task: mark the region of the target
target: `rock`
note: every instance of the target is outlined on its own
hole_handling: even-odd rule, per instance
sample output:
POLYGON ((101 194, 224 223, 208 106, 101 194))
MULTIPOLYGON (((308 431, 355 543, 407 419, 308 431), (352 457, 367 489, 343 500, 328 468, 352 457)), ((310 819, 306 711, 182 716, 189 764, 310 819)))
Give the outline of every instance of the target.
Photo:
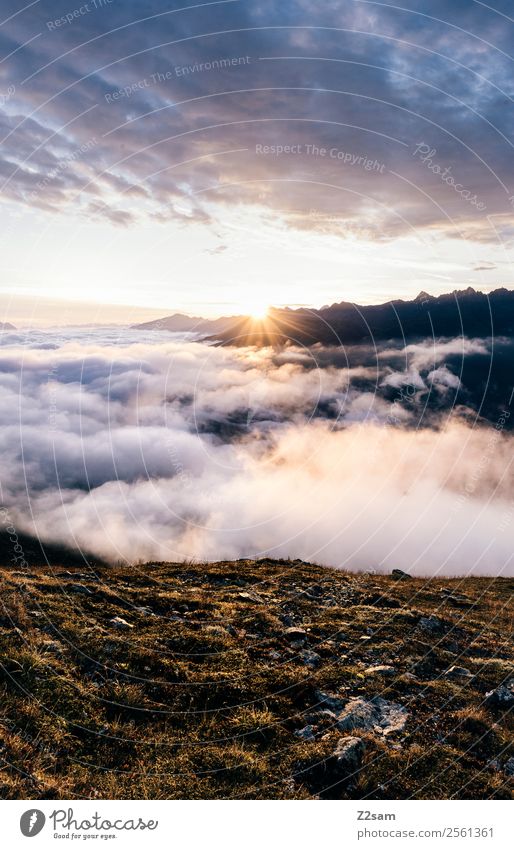
POLYGON ((403 731, 409 715, 406 709, 398 703, 389 702, 378 696, 368 701, 361 698, 352 698, 338 716, 337 727, 343 731, 348 731, 359 729, 378 732, 387 735, 403 731))
POLYGON ((505 763, 504 768, 505 773, 509 776, 513 776, 514 778, 514 757, 512 757, 505 763))
POLYGON ((361 698, 352 698, 343 710, 339 714, 337 722, 337 727, 343 731, 351 731, 355 729, 372 730, 378 722, 379 717, 375 707, 371 702, 361 698))
POLYGON ((365 670, 365 674, 369 676, 377 675, 381 675, 387 677, 393 677, 396 673, 395 667, 388 665, 379 665, 375 666, 371 666, 365 670))
POLYGON ((504 709, 508 709, 514 707, 514 677, 506 683, 487 693, 486 692, 485 701, 489 706, 504 709))
POLYGON ((117 616, 108 621, 114 628, 121 630, 128 630, 133 628, 134 626, 122 618, 117 616))
POLYGON ((307 633, 303 629, 296 627, 288 627, 284 633, 285 639, 292 643, 297 645, 292 647, 300 647, 304 644, 307 639, 307 633))
POLYGON ((337 718, 336 714, 332 711, 327 709, 323 709, 312 712, 305 716, 305 720, 310 724, 317 725, 321 723, 325 724, 327 723, 334 724, 337 718))
POLYGON ((262 598, 256 593, 252 591, 250 592, 246 591, 244 592, 239 592, 238 595, 241 598, 245 600, 250 601, 257 603, 264 603, 264 599, 262 598))
POLYGON ((146 616, 156 617, 157 615, 148 607, 144 606, 140 606, 134 608, 136 612, 146 616))
POLYGON ((408 720, 409 714, 405 707, 397 703, 389 702, 379 697, 375 697, 372 701, 376 705, 380 715, 380 720, 379 725, 382 729, 385 736, 403 731, 408 720))
POLYGON ((452 666, 442 674, 445 677, 454 680, 468 680, 474 677, 472 673, 467 669, 463 667, 456 666, 452 666))
POLYGON ((311 742, 315 740, 314 730, 312 725, 308 725, 294 732, 295 736, 304 741, 311 742))
POLYGON ((432 615, 428 617, 421 617, 418 623, 418 628, 433 634, 443 633, 444 627, 442 621, 438 617, 432 615))
POLYGON ((399 580, 407 580, 412 579, 412 576, 409 574, 400 569, 393 569, 391 574, 394 579, 399 580))
POLYGON ((90 597, 94 593, 87 587, 81 584, 70 584, 68 588, 69 591, 78 594, 89 595, 90 597))
POLYGON ((313 651, 309 650, 303 650, 300 654, 300 658, 305 665, 311 668, 315 668, 319 665, 321 660, 320 655, 313 651))
POLYGON ((453 607, 468 608, 474 607, 475 603, 464 596, 459 594, 450 593, 442 591, 442 599, 443 603, 450 603, 453 607))
POLYGON ((383 608, 400 608, 400 603, 398 600, 386 595, 383 592, 379 591, 378 592, 368 596, 363 596, 361 600, 361 604, 383 608))
POLYGON ((315 692, 315 696, 322 705, 323 708, 332 711, 337 714, 343 709, 344 705, 343 700, 336 696, 317 689, 315 692))
POLYGON ((337 773, 345 775, 351 774, 355 772, 360 768, 365 750, 365 745, 363 740, 358 737, 349 736, 339 739, 334 754, 335 762, 334 767, 337 773))

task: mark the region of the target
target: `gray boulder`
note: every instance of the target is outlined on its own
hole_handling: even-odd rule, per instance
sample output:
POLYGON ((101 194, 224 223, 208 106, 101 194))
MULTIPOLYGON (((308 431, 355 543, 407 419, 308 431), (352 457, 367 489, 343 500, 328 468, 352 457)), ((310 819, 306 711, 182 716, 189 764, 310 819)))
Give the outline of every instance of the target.
POLYGON ((409 580, 413 577, 409 574, 400 569, 393 569, 391 574, 394 579, 399 580, 409 580))
POLYGON ((354 773, 360 768, 365 750, 365 746, 364 742, 360 737, 349 736, 340 739, 334 752, 335 761, 334 766, 336 772, 342 775, 348 775, 354 773))
POLYGON ((487 693, 485 699, 487 704, 492 707, 504 709, 509 709, 514 707, 514 677, 507 682, 499 686, 495 689, 487 693))
POLYGON ((344 709, 344 701, 337 696, 321 690, 315 690, 315 696, 320 703, 322 708, 329 710, 337 714, 344 709))
POLYGON ((337 727, 343 731, 351 731, 357 729, 372 731, 382 734, 386 736, 403 731, 409 715, 407 710, 400 704, 388 701, 380 697, 375 697, 369 701, 361 698, 351 698, 348 703, 338 716, 337 727))
POLYGON ((315 740, 315 736, 312 724, 305 727, 294 732, 295 736, 304 741, 311 742, 315 740))
POLYGON ((438 617, 432 615, 428 617, 421 617, 418 623, 418 628, 429 633, 436 634, 442 633, 444 630, 444 625, 438 617))
POLYGON ((453 665, 447 670, 443 673, 444 677, 453 680, 460 681, 464 681, 474 678, 473 674, 467 669, 463 667, 453 665))

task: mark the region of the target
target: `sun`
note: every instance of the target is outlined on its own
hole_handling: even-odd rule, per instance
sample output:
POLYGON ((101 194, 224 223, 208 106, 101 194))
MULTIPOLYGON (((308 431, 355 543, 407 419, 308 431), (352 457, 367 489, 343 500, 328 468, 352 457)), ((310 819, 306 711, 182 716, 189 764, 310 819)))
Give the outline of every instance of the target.
POLYGON ((244 307, 246 314, 255 320, 261 321, 265 320, 268 315, 270 307, 269 303, 267 302, 255 300, 245 303, 244 307))

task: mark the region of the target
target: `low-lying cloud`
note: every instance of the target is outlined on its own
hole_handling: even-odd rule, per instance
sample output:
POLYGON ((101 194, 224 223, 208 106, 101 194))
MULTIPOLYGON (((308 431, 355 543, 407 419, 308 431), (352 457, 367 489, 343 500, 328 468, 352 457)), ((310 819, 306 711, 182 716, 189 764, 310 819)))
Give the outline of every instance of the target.
POLYGON ((490 405, 489 421, 484 420, 479 386, 465 385, 469 358, 491 361, 492 343, 487 340, 450 340, 374 350, 362 346, 346 350, 328 348, 265 350, 220 348, 162 334, 128 334, 113 342, 103 331, 79 332, 58 339, 42 333, 23 340, 11 337, 0 351, 0 444, 3 460, 1 499, 17 528, 53 542, 64 542, 110 560, 223 559, 265 555, 298 557, 344 568, 387 570, 397 567, 419 574, 513 574, 510 532, 514 518, 514 486, 509 471, 513 450, 508 404, 490 405))

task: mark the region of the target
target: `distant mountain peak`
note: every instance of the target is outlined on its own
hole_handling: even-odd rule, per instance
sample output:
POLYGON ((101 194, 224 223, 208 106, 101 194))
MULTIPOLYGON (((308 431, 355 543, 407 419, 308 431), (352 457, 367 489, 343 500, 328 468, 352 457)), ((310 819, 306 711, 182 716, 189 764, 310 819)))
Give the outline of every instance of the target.
POLYGON ((476 290, 470 286, 463 290, 458 290, 456 289, 451 293, 457 297, 462 297, 482 295, 483 293, 476 290))
POLYGON ((414 299, 415 302, 423 302, 429 300, 435 300, 435 297, 423 290, 419 292, 419 293, 414 299))

